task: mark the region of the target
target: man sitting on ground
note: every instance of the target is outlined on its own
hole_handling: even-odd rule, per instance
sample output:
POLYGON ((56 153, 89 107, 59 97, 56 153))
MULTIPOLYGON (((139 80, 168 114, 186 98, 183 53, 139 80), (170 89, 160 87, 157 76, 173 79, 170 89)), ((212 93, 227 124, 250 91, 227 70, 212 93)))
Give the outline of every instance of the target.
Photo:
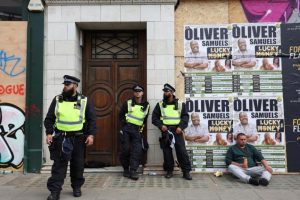
POLYGON ((228 171, 232 173, 235 176, 239 178, 242 182, 247 183, 254 185, 260 185, 267 186, 271 178, 273 170, 272 169, 259 151, 252 145, 247 143, 247 136, 243 133, 238 133, 237 135, 236 144, 231 146, 228 150, 226 156, 226 163, 228 166, 228 171), (257 162, 261 162, 264 167, 257 165, 257 162))

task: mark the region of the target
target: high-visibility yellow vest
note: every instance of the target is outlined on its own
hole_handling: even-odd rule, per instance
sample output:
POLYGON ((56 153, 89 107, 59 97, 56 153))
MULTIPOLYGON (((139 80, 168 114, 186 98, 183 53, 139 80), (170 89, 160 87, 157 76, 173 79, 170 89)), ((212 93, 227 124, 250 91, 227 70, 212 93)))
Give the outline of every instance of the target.
POLYGON ((77 106, 78 101, 75 102, 59 101, 59 96, 57 96, 56 99, 55 115, 56 117, 56 127, 58 130, 65 131, 79 131, 83 129, 83 125, 85 122, 85 113, 87 102, 87 97, 81 98, 80 101, 80 106, 77 106))
POLYGON ((161 101, 160 100, 159 105, 161 111, 161 115, 160 119, 162 120, 163 124, 168 125, 178 125, 180 123, 181 117, 181 113, 182 103, 178 103, 178 108, 177 110, 173 109, 175 108, 175 105, 174 104, 170 105, 166 105, 166 107, 163 107, 163 101, 161 101))
POLYGON ((150 107, 148 103, 148 105, 145 111, 143 111, 143 106, 139 105, 136 105, 132 106, 132 101, 131 99, 127 101, 128 110, 126 114, 125 113, 127 123, 131 123, 136 125, 141 126, 143 125, 144 119, 147 115, 150 107))

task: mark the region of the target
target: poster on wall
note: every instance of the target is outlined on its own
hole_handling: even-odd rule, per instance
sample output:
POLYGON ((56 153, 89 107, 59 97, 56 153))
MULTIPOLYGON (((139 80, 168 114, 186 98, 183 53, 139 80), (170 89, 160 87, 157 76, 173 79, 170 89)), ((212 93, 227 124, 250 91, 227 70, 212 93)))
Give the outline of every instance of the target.
POLYGON ((238 133, 242 132, 246 134, 248 138, 248 143, 254 145, 260 150, 275 172, 285 172, 285 146, 284 123, 283 103, 281 99, 270 97, 237 97, 233 98, 228 98, 215 99, 211 98, 188 98, 186 101, 187 110, 191 116, 191 122, 185 130, 185 136, 187 148, 195 171, 199 171, 212 172, 216 170, 225 171, 226 167, 225 162, 225 155, 229 146, 235 144, 234 138, 238 133))
POLYGON ((10 22, 0 21, 1 27, 5 27, 0 30, 0 36, 1 40, 0 45, 0 117, 0 170, 8 170, 23 171, 24 144, 25 106, 26 84, 26 57, 27 53, 26 49, 27 45, 27 22, 16 22, 8 21, 10 22))
POLYGON ((279 56, 281 52, 280 23, 269 23, 265 24, 231 24, 232 32, 232 45, 233 84, 233 92, 240 96, 266 96, 282 94, 282 74, 281 57, 279 56))
POLYGON ((189 154, 193 170, 197 172, 211 172, 217 170, 224 170, 226 166, 224 161, 226 152, 229 145, 233 144, 233 135, 232 130, 233 120, 233 98, 187 98, 186 103, 187 110, 190 115, 191 122, 188 127, 184 131, 185 133, 186 147, 189 154))
POLYGON ((230 57, 232 49, 230 29, 229 29, 228 25, 212 25, 214 26, 207 25, 203 26, 197 25, 189 25, 184 27, 185 38, 184 41, 184 63, 185 85, 185 97, 217 97, 227 95, 231 95, 232 91, 232 67, 230 57))
POLYGON ((217 26, 188 25, 184 27, 185 69, 185 94, 187 107, 191 118, 189 126, 185 131, 186 144, 195 171, 213 172, 217 170, 226 171, 225 155, 229 146, 235 144, 235 134, 242 132, 248 135, 248 142, 254 145, 260 150, 275 172, 286 172, 286 156, 283 101, 282 84, 281 39, 280 24, 276 23, 261 24, 234 24, 217 26), (198 70, 191 62, 200 63, 207 63, 207 68, 198 70), (220 71, 214 69, 219 60, 224 70, 220 71), (225 53, 219 57, 212 56, 212 52, 225 53), (230 63, 230 68, 226 69, 226 63, 230 63), (192 65, 196 68, 190 69, 192 65), (202 49, 202 54, 199 49, 202 49))
POLYGON ((282 40, 283 70, 283 89, 284 99, 285 121, 286 136, 287 146, 287 154, 288 172, 300 172, 300 162, 295 162, 295 160, 299 160, 299 156, 296 152, 300 152, 300 42, 299 38, 300 32, 300 24, 282 24, 282 40))
POLYGON ((280 23, 269 23, 267 24, 232 24, 232 54, 233 76, 233 92, 240 96, 261 96, 278 95, 278 93, 282 93, 281 59, 279 55, 281 53, 280 23))

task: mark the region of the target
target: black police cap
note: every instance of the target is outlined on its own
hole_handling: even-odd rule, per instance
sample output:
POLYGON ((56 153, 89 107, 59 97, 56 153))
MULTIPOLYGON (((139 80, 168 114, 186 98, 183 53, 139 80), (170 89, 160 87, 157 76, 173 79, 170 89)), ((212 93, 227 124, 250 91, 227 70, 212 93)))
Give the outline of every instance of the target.
POLYGON ((63 84, 67 83, 71 83, 78 84, 80 81, 80 79, 73 76, 68 75, 64 75, 63 79, 64 77, 64 81, 63 84))
POLYGON ((170 84, 167 83, 165 84, 164 85, 163 91, 168 91, 175 92, 176 91, 175 88, 170 85, 170 84))
POLYGON ((135 85, 132 87, 133 91, 139 92, 140 91, 144 91, 144 88, 140 85, 135 85))

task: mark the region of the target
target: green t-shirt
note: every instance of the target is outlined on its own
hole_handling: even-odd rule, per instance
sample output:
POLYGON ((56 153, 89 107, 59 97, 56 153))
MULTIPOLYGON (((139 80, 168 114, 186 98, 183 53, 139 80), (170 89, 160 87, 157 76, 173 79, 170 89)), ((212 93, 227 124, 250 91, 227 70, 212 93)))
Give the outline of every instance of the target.
POLYGON ((248 163, 248 168, 250 168, 256 166, 256 162, 262 162, 260 161, 265 159, 264 158, 260 152, 252 145, 250 144, 246 144, 244 148, 240 148, 236 143, 236 145, 232 145, 228 150, 226 154, 226 160, 225 160, 227 165, 230 165, 232 161, 235 162, 239 163, 243 163, 244 157, 247 157, 248 163))

